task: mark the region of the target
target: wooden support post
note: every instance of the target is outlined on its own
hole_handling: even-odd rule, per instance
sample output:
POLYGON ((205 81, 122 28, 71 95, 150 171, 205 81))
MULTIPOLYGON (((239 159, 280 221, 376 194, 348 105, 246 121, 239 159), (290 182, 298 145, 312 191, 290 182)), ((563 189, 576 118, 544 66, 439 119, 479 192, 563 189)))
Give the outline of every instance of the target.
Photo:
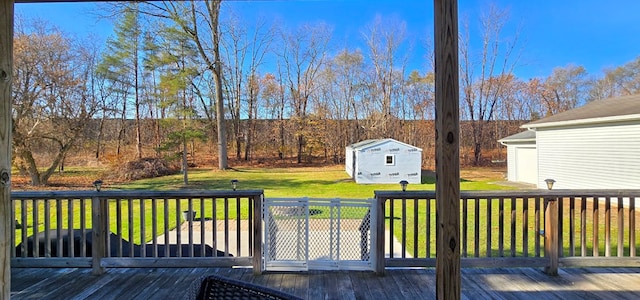
POLYGON ((544 245, 545 249, 545 255, 549 260, 549 265, 545 267, 545 273, 552 276, 558 275, 559 251, 560 251, 558 243, 558 202, 556 198, 552 198, 547 200, 548 201, 545 213, 545 241, 544 245))
POLYGON ((441 299, 460 299, 461 293, 460 248, 460 190, 459 179, 460 175, 459 158, 459 94, 458 33, 457 0, 434 0, 435 58, 436 146, 436 190, 437 212, 436 283, 436 298, 441 299))
POLYGON ((258 275, 262 274, 262 270, 263 260, 262 238, 263 202, 262 204, 263 195, 259 195, 253 197, 253 274, 258 275))
POLYGON ((384 275, 385 267, 385 202, 385 198, 376 195, 374 204, 375 206, 374 221, 375 219, 374 227, 375 225, 375 245, 374 270, 377 275, 382 276, 384 275))
POLYGON ((0 1, 0 299, 10 299, 10 293, 11 273, 10 258, 12 245, 11 234, 14 229, 12 226, 13 215, 12 217, 11 186, 11 168, 12 122, 11 124, 12 108, 11 89, 13 65, 13 36, 14 2, 13 0, 0 1))
POLYGON ((102 201, 99 197, 95 196, 92 199, 92 237, 93 241, 92 248, 92 273, 96 275, 103 274, 105 270, 101 263, 106 253, 106 239, 108 231, 106 217, 107 205, 107 201, 102 201))

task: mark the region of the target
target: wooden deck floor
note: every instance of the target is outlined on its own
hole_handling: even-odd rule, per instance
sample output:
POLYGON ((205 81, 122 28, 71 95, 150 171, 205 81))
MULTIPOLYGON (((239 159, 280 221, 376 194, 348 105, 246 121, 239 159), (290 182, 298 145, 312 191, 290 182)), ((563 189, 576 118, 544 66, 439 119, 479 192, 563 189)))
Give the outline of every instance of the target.
MULTIPOLYGON (((92 275, 90 269, 67 268, 62 269, 14 268, 12 272, 12 299, 181 299, 195 280, 203 275, 216 274, 269 287, 307 299, 431 299, 435 297, 435 269, 388 269, 385 277, 379 277, 370 272, 346 272, 270 273, 255 277, 250 269, 242 268, 238 269, 218 268, 110 269, 104 274, 99 276, 92 275)), ((538 269, 528 268, 514 269, 462 269, 462 299, 541 299, 640 299, 640 269, 620 268, 561 269, 558 277, 549 277, 538 269)))

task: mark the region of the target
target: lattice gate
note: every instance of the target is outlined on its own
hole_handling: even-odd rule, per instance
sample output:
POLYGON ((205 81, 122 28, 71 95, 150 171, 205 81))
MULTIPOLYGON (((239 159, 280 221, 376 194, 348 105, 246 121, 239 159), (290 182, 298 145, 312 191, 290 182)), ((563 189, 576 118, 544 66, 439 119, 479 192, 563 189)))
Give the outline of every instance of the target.
POLYGON ((373 262, 375 258, 374 248, 375 228, 373 199, 321 199, 299 198, 281 198, 277 199, 265 199, 264 206, 265 236, 264 255, 265 270, 274 271, 334 270, 338 269, 351 270, 373 270, 373 262))

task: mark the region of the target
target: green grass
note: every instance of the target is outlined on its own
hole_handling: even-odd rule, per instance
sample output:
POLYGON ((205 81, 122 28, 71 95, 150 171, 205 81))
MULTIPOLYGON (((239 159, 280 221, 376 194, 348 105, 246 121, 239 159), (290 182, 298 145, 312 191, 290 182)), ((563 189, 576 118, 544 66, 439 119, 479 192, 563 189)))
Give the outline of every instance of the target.
MULTIPOLYGON (((346 173, 342 167, 325 167, 321 168, 295 168, 285 169, 271 168, 267 169, 247 168, 240 168, 223 171, 213 170, 189 170, 189 184, 185 186, 181 174, 151 179, 140 180, 130 183, 111 186, 105 185, 109 189, 124 189, 163 190, 186 189, 216 189, 227 190, 231 188, 230 180, 235 179, 239 180, 238 189, 263 189, 265 196, 270 198, 289 197, 346 198, 372 198, 375 190, 399 190, 399 184, 356 184, 346 173)), ((486 180, 478 181, 466 179, 461 179, 461 190, 491 190, 514 189, 492 183, 501 180, 499 177, 486 180)), ((435 178, 430 176, 422 179, 423 184, 410 184, 407 190, 435 190, 435 178)))

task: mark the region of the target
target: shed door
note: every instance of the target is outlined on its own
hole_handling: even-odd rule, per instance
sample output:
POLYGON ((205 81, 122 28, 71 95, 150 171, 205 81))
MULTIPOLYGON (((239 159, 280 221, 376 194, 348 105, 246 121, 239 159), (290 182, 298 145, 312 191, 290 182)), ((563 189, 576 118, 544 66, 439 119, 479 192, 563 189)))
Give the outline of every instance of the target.
POLYGON ((537 152, 535 147, 517 147, 515 152, 516 156, 516 181, 537 184, 538 171, 537 152))

